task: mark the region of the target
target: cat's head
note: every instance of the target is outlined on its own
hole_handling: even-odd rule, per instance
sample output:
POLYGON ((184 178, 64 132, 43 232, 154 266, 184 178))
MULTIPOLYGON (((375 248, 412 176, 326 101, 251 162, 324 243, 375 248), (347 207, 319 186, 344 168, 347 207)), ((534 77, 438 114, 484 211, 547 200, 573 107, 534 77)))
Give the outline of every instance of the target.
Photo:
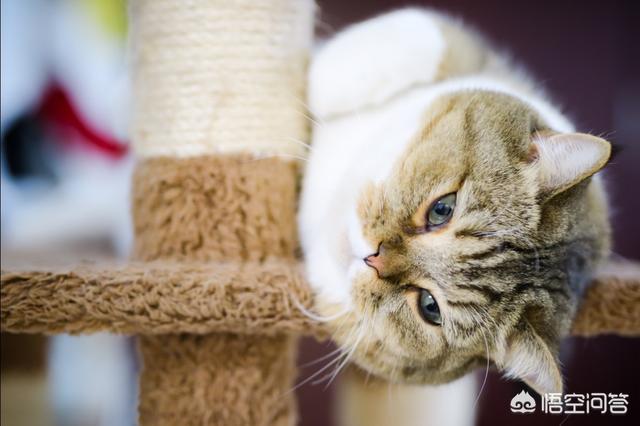
POLYGON ((485 91, 465 91, 441 97, 427 110, 421 130, 412 138, 383 181, 367 183, 355 200, 355 216, 346 232, 354 254, 361 259, 361 266, 347 270, 350 288, 348 304, 320 303, 322 314, 331 315, 347 307, 348 312, 335 320, 335 339, 350 352, 353 360, 367 371, 395 381, 442 384, 490 361, 510 376, 522 379, 539 392, 561 392, 562 381, 557 358, 559 340, 568 333, 582 287, 595 266, 609 250, 609 231, 606 204, 599 180, 590 178, 607 163, 611 152, 610 143, 586 134, 564 134, 553 132, 531 107, 511 96, 485 91))

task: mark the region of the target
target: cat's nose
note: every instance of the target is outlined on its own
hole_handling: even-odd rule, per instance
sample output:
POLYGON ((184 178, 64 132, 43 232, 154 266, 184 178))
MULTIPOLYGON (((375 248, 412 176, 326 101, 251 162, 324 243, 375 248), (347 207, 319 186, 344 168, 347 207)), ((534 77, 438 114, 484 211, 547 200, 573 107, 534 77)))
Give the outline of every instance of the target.
POLYGON ((382 267, 383 267, 382 256, 380 256, 380 253, 376 253, 366 257, 363 259, 366 264, 376 270, 377 274, 381 277, 382 267))

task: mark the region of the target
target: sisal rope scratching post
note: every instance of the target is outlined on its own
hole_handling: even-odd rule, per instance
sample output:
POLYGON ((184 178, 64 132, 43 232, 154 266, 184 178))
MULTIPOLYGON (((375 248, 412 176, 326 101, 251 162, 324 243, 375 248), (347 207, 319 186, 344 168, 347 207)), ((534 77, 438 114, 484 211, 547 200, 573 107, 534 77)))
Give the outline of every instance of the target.
POLYGON ((258 2, 249 0, 197 0, 186 3, 164 0, 132 0, 132 45, 135 59, 134 78, 136 113, 133 129, 134 147, 139 155, 183 157, 230 153, 302 154, 302 147, 291 141, 308 139, 308 127, 304 115, 306 76, 306 66, 313 33, 313 2, 309 0, 271 0, 258 2))
MULTIPOLYGON (((197 0, 188 5, 171 0, 136 0, 132 7, 133 46, 135 54, 134 81, 136 103, 133 130, 133 146, 140 159, 133 181, 133 212, 135 235, 135 259, 147 261, 263 261, 271 258, 294 259, 296 243, 295 217, 297 169, 294 162, 277 158, 258 159, 262 156, 300 156, 302 147, 294 141, 309 139, 303 105, 306 61, 311 41, 313 3, 309 0, 274 0, 269 2, 213 0, 197 0)), ((140 419, 142 424, 283 424, 294 424, 294 399, 288 391, 293 385, 295 338, 287 335, 262 336, 256 335, 215 334, 144 336, 139 339, 143 365, 140 381, 140 419)))
MULTIPOLYGON (((132 144, 139 159, 133 181, 134 259, 125 264, 100 264, 32 269, 1 267, 1 330, 6 333, 88 333, 104 331, 139 335, 143 369, 140 379, 140 424, 292 425, 295 421, 295 403, 291 392, 297 334, 326 335, 326 331, 301 313, 299 305, 312 310, 313 300, 296 257, 295 207, 298 170, 292 158, 303 154, 299 141, 308 139, 304 103, 305 65, 311 40, 313 7, 312 0, 190 0, 131 0, 135 109, 132 144)), ((588 291, 574 323, 573 335, 589 336, 608 333, 630 336, 640 335, 640 268, 626 262, 600 272, 588 291)))

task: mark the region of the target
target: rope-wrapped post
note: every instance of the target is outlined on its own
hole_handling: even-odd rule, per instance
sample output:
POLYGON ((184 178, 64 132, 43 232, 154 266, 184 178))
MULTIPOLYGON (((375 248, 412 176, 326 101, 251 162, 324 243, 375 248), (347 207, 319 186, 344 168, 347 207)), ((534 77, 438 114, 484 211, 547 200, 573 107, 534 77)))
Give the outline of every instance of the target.
MULTIPOLYGON (((131 0, 134 109, 131 140, 139 160, 133 182, 134 258, 143 261, 263 261, 276 258, 294 259, 296 244, 295 218, 297 169, 294 159, 303 153, 300 143, 308 138, 304 99, 305 70, 313 29, 313 2, 309 0, 193 0, 185 3, 173 0, 131 0)), ((140 348, 143 364, 140 388, 140 420, 142 424, 207 424, 242 425, 294 424, 295 404, 290 390, 293 385, 295 338, 287 335, 263 335, 259 329, 254 334, 170 335, 140 337, 140 348)))

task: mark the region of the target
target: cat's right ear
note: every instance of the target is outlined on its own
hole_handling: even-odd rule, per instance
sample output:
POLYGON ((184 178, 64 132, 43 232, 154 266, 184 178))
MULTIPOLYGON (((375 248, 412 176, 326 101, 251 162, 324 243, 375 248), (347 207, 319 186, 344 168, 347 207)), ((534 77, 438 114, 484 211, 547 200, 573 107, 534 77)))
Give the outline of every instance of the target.
POLYGON ((540 192, 544 198, 549 198, 570 188, 599 171, 607 164, 611 155, 611 143, 601 138, 587 134, 579 133, 557 134, 550 133, 546 134, 535 133, 533 137, 532 144, 531 162, 535 168, 539 182, 540 192))
POLYGON ((527 321, 522 328, 509 341, 505 351, 495 356, 495 361, 498 366, 508 377, 520 379, 542 396, 545 393, 561 393, 563 388, 561 372, 557 356, 548 344, 538 335, 527 321))

